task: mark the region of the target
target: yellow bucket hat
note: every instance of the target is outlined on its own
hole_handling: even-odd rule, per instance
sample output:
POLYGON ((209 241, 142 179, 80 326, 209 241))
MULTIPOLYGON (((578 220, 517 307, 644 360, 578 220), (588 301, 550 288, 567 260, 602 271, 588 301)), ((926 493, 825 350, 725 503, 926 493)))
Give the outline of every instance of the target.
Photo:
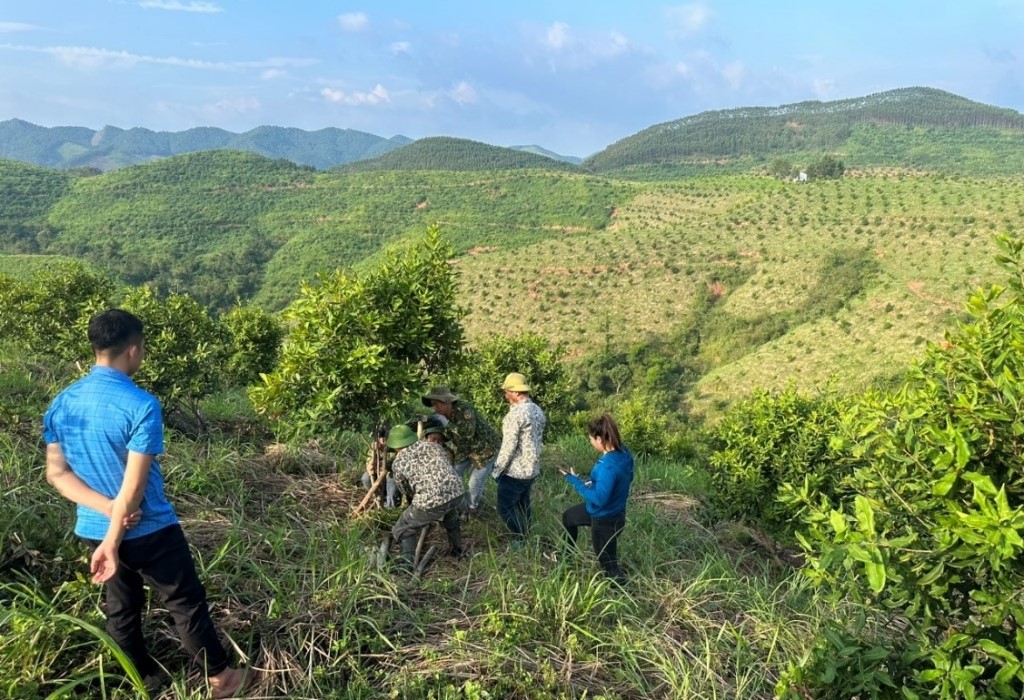
POLYGON ((506 377, 502 384, 502 389, 506 391, 519 392, 529 392, 530 388, 524 375, 519 373, 509 373, 506 377))

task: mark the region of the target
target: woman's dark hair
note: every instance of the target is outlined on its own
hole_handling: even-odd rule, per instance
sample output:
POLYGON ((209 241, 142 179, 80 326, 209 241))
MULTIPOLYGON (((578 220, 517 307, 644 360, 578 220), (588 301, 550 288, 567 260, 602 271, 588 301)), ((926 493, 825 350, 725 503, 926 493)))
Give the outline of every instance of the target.
POLYGON ((602 442, 605 448, 612 450, 617 450, 622 446, 622 442, 618 427, 613 418, 609 414, 604 414, 590 421, 588 429, 588 434, 592 437, 599 438, 602 442))
POLYGON ((120 355, 131 345, 139 343, 143 337, 143 323, 139 318, 129 312, 119 309, 111 309, 97 314, 90 319, 87 332, 88 338, 95 352, 107 352, 114 356, 120 355))

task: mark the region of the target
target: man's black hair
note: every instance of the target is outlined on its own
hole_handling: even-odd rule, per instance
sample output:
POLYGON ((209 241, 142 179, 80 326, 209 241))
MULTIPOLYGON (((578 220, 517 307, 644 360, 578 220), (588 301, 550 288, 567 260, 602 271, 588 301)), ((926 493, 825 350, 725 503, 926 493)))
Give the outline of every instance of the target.
POLYGON ((95 314, 90 321, 88 328, 88 338, 95 352, 107 352, 118 356, 131 345, 140 342, 144 336, 142 321, 134 315, 121 309, 112 309, 95 314))

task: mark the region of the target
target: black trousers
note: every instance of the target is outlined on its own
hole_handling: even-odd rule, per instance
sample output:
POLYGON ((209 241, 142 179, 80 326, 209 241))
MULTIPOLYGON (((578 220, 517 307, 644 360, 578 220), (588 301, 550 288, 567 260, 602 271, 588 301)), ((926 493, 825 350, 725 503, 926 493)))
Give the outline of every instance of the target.
MULTIPOLYGON (((118 550, 119 564, 113 577, 106 583, 107 631, 134 663, 143 678, 158 673, 160 667, 149 654, 143 637, 142 614, 146 601, 144 583, 150 586, 170 612, 183 645, 194 662, 204 668, 207 676, 216 675, 228 667, 228 660, 209 613, 205 590, 197 575, 189 547, 180 526, 174 525, 148 535, 123 541, 118 550)), ((86 539, 86 543, 94 549, 100 542, 86 539)))
POLYGON ((618 581, 624 580, 625 575, 619 565, 617 557, 617 544, 618 536, 625 526, 625 513, 607 518, 594 518, 587 512, 585 503, 581 503, 563 512, 562 521, 571 544, 575 545, 580 527, 590 527, 594 551, 606 575, 618 581))

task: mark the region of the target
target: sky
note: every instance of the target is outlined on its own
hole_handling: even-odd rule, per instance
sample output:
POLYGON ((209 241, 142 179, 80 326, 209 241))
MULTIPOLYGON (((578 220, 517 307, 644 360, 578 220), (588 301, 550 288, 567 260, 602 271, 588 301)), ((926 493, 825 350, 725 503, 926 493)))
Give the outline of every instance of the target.
POLYGON ((0 5, 0 120, 19 118, 42 126, 137 127, 168 131, 208 125, 239 132, 261 125, 350 128, 387 137, 457 136, 503 146, 538 144, 561 154, 584 157, 649 126, 709 110, 855 97, 902 87, 931 86, 982 102, 1024 111, 1024 0, 876 0, 702 1, 690 3, 590 0, 328 2, 315 0, 1 0, 0 5))

